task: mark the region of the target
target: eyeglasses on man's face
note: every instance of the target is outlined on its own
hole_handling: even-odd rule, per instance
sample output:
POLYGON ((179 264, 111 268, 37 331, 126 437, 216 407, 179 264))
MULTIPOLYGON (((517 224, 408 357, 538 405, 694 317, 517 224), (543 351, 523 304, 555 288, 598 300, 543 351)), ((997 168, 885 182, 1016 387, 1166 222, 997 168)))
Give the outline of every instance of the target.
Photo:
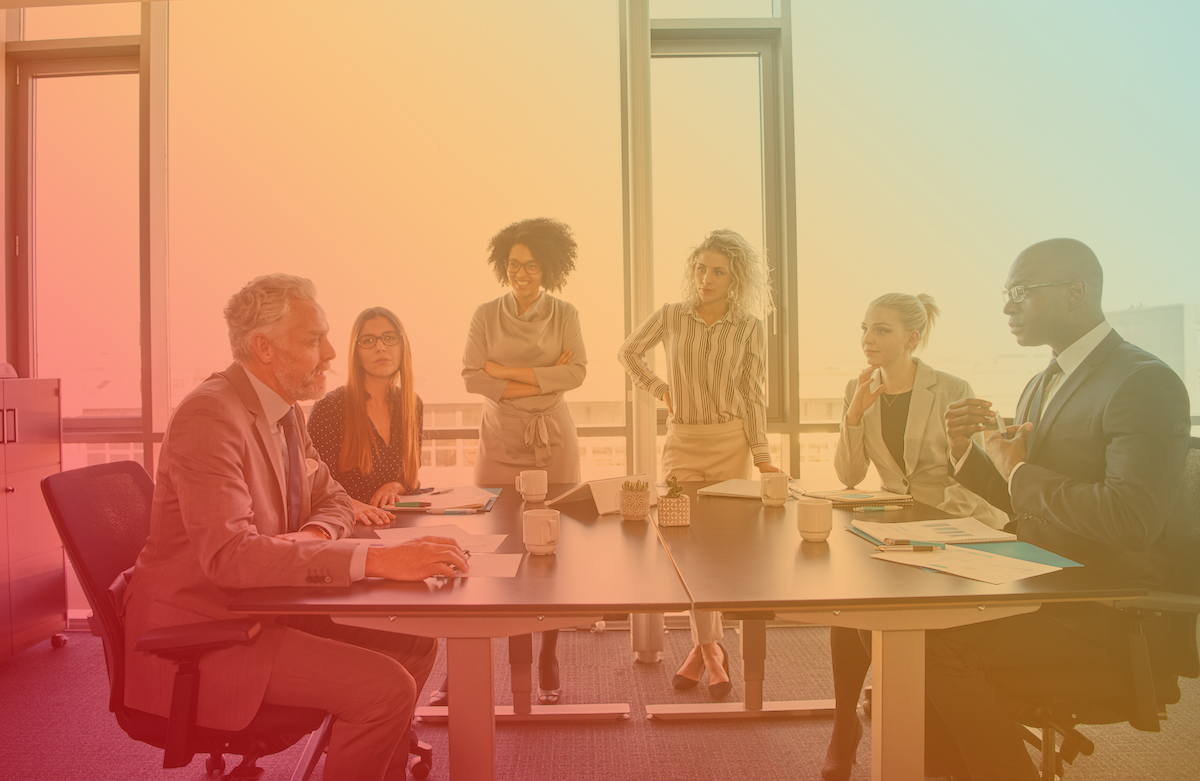
POLYGON ((389 331, 379 336, 369 334, 360 336, 356 341, 357 345, 362 348, 367 349, 373 348, 379 340, 386 346, 394 346, 400 342, 400 336, 397 332, 389 331))
POLYGON ((1027 291, 1038 288, 1070 284, 1079 280, 1062 280, 1059 281, 1026 285, 1017 285, 1004 289, 1002 293, 1005 303, 1021 303, 1027 298, 1027 291))
POLYGON ((529 261, 522 263, 510 259, 507 264, 507 272, 511 275, 523 270, 530 276, 536 276, 541 274, 541 267, 537 261, 529 261))

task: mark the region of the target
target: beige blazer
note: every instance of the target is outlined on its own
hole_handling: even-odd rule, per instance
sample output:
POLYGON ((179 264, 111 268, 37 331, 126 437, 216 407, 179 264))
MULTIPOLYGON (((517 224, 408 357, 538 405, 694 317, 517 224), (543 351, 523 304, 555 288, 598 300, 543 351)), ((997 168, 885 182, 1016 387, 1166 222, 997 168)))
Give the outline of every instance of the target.
MULTIPOLYGON (((319 583, 334 587, 347 587, 354 542, 290 542, 272 536, 286 531, 285 471, 280 447, 245 370, 236 363, 222 373, 214 374, 187 396, 172 417, 162 444, 149 536, 130 576, 123 603, 126 629, 126 705, 167 717, 176 666, 149 654, 132 652, 133 643, 149 629, 239 616, 226 608, 240 589, 264 586, 304 586, 319 583)), ((209 653, 202 658, 197 723, 205 727, 235 730, 245 727, 259 708, 285 628, 280 618, 263 616, 261 635, 250 645, 209 653)), ((314 449, 297 406, 301 447, 306 465, 300 524, 316 520, 348 536, 354 524, 350 500, 314 449)))
POLYGON ((914 358, 917 367, 905 430, 903 464, 897 464, 884 442, 881 425, 880 398, 864 412, 858 426, 847 426, 844 416, 857 388, 857 377, 848 383, 844 402, 840 436, 835 456, 835 469, 840 480, 847 486, 855 486, 866 476, 870 462, 875 464, 885 490, 911 494, 916 500, 961 517, 974 517, 995 528, 1000 528, 1009 521, 1007 515, 956 482, 950 474, 948 446, 944 416, 950 402, 974 396, 968 382, 934 369, 914 358))

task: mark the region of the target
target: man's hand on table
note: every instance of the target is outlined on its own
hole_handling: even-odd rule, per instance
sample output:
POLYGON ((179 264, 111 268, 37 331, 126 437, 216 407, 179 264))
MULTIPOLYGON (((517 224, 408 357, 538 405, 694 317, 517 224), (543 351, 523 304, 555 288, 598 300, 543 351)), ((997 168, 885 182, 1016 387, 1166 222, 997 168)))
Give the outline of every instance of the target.
POLYGON ((392 546, 373 547, 368 550, 365 573, 367 577, 377 577, 400 581, 419 581, 433 576, 454 577, 469 571, 468 557, 453 538, 434 536, 425 536, 392 546))

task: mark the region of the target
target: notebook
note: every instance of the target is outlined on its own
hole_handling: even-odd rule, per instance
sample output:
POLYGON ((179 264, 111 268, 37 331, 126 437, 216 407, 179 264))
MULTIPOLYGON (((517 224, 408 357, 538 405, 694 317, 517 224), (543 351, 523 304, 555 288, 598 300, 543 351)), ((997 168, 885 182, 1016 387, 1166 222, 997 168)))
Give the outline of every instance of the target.
POLYGON ((945 544, 1003 542, 1016 541, 1016 535, 992 528, 974 518, 967 517, 936 520, 893 523, 884 523, 854 519, 850 525, 880 543, 885 543, 889 540, 906 540, 914 542, 940 543, 945 544))
POLYGON ((738 479, 729 479, 697 490, 697 496, 713 496, 761 499, 761 484, 760 480, 738 479))
POLYGON ((855 489, 846 489, 831 491, 802 491, 794 486, 792 491, 807 496, 831 500, 835 508, 842 509, 865 506, 909 505, 913 504, 913 496, 905 494, 900 494, 884 491, 867 491, 855 489))

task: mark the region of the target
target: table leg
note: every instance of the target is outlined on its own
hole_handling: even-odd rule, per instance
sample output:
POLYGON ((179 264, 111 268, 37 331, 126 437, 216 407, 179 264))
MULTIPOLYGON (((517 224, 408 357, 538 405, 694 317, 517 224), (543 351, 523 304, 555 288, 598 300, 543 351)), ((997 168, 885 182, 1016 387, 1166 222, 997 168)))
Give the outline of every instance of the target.
POLYGON ((744 691, 744 705, 746 710, 763 710, 763 686, 765 675, 766 643, 766 622, 762 620, 742 620, 741 643, 744 691))
POLYGON ((663 613, 632 613, 630 617, 630 631, 631 647, 635 654, 636 661, 644 663, 653 663, 661 661, 664 644, 663 638, 665 621, 663 613))
POLYGON ((873 691, 872 714, 872 780, 924 778, 925 651, 924 629, 876 631, 872 631, 872 671, 873 691))
POLYGON ((453 781, 489 781, 495 776, 495 731, 493 711, 493 651, 491 638, 452 638, 447 638, 447 659, 449 672, 454 681, 454 707, 449 710, 449 762, 450 776, 453 781))
POLYGON ((532 635, 527 634, 508 637, 513 700, 513 714, 530 714, 532 702, 532 635))

